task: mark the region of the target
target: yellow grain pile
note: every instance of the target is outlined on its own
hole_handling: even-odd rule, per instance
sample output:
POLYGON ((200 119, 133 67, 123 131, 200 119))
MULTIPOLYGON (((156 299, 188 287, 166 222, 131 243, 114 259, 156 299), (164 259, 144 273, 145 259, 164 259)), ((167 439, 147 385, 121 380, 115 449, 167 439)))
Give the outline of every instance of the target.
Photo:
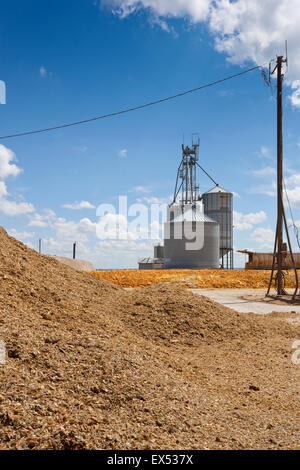
MULTIPOLYGON (((109 281, 122 287, 129 288, 143 287, 160 283, 164 281, 175 282, 180 282, 184 288, 256 288, 258 289, 267 287, 270 279, 270 271, 260 271, 238 270, 229 271, 225 270, 214 270, 206 269, 204 270, 124 270, 100 271, 96 271, 90 272, 97 278, 109 281)), ((294 277, 291 270, 286 276, 286 287, 294 287, 294 277)))

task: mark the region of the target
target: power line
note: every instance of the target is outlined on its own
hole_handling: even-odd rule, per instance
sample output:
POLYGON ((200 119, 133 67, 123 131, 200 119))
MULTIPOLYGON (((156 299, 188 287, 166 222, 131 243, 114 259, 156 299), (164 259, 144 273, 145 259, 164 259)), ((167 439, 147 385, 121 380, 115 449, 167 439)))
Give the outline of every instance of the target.
POLYGON ((103 119, 120 115, 138 110, 168 101, 199 91, 203 89, 217 85, 234 78, 239 77, 255 70, 262 68, 264 66, 256 66, 238 73, 213 82, 203 85, 199 87, 182 92, 175 95, 164 98, 141 105, 116 112, 106 114, 83 120, 73 122, 52 127, 41 129, 22 132, 4 136, 0 136, 0 140, 5 139, 13 138, 35 134, 47 132, 87 123, 102 119, 103 119))

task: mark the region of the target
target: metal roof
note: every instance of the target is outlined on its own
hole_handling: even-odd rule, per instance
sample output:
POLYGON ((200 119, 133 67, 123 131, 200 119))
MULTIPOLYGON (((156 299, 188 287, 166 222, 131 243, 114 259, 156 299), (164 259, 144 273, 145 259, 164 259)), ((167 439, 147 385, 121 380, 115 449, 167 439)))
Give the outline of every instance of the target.
POLYGON ((138 260, 139 264, 152 264, 154 261, 154 259, 149 257, 147 258, 143 258, 138 260))
POLYGON ((222 192, 221 193, 233 194, 229 191, 228 191, 221 187, 217 185, 215 187, 208 191, 203 194, 218 193, 222 192))
POLYGON ((199 222, 204 222, 217 223, 217 221, 211 218, 204 213, 197 211, 189 210, 187 211, 183 211, 185 212, 178 215, 178 216, 174 218, 173 222, 185 222, 183 221, 190 222, 194 222, 192 221, 199 222))
POLYGON ((164 258, 153 258, 147 257, 149 258, 142 258, 138 260, 139 264, 162 264, 164 262, 164 258))

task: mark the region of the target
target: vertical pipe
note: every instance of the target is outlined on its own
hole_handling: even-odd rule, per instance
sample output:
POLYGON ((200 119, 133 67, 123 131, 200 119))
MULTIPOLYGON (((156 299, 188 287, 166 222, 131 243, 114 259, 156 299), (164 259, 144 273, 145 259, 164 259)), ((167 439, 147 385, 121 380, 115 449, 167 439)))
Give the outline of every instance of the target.
POLYGON ((73 245, 73 258, 75 261, 76 257, 76 241, 73 245))
POLYGON ((185 192, 186 192, 185 197, 185 204, 189 203, 188 202, 188 183, 189 175, 188 158, 186 154, 186 160, 185 158, 186 163, 185 170, 186 170, 185 177, 185 185, 186 183, 185 192))
POLYGON ((283 258, 282 254, 283 234, 283 210, 282 203, 283 199, 282 195, 283 187, 283 166, 282 162, 283 158, 283 148, 282 125, 282 65, 283 57, 281 56, 277 58, 277 206, 278 228, 277 226, 278 234, 278 245, 277 262, 278 266, 277 279, 277 295, 283 295, 282 275, 282 268, 283 258))
POLYGON ((42 241, 43 240, 39 239, 39 251, 40 255, 42 251, 42 241))

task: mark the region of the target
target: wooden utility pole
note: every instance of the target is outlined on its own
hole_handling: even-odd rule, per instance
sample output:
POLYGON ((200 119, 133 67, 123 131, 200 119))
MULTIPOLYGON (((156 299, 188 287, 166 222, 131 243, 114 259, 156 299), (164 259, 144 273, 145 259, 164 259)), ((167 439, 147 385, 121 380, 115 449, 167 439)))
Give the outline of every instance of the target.
POLYGON ((277 266, 278 266, 277 273, 277 295, 281 296, 284 294, 283 279, 283 255, 282 251, 283 247, 283 145, 282 122, 282 86, 283 80, 282 69, 283 57, 279 56, 277 59, 277 225, 277 266))
POLYGON ((277 224, 272 266, 272 270, 268 290, 266 296, 277 298, 291 302, 295 302, 299 287, 299 282, 291 241, 289 234, 289 230, 283 202, 283 144, 282 121, 282 107, 283 81, 282 64, 288 65, 287 48, 287 41, 286 43, 286 59, 281 56, 277 57, 276 65, 273 71, 268 73, 272 76, 277 69, 277 224), (284 280, 284 261, 289 251, 295 276, 295 288, 294 292, 291 296, 285 291, 284 280), (277 273, 275 279, 275 287, 277 292, 276 296, 270 295, 274 272, 277 266, 277 273), (283 228, 285 228, 287 243, 283 243, 283 228))
POLYGON ((283 226, 284 224, 290 253, 295 273, 296 285, 296 289, 291 300, 294 300, 298 289, 298 278, 291 245, 283 201, 283 154, 282 109, 283 81, 282 65, 287 62, 287 56, 285 60, 282 56, 277 57, 276 66, 270 74, 274 74, 277 69, 277 224, 273 259, 271 276, 268 291, 266 295, 269 296, 274 272, 277 266, 277 273, 275 279, 275 286, 277 293, 276 297, 281 297, 286 295, 284 287, 284 274, 283 270, 284 266, 284 261, 287 254, 287 245, 283 241, 283 226))

